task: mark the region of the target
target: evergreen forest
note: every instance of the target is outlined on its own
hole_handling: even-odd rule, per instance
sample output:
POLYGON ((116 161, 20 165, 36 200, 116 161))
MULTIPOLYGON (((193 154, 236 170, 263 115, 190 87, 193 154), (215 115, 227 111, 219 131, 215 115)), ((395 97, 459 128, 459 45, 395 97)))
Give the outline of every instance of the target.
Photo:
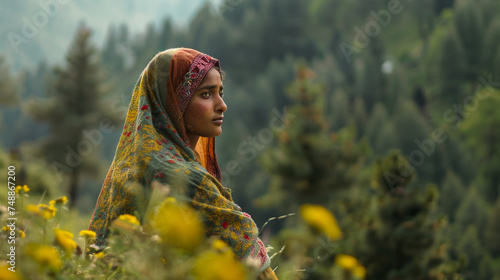
MULTIPOLYGON (((222 174, 222 185, 231 189, 233 198, 255 221, 272 258, 271 265, 279 279, 465 280, 500 280, 500 145, 500 62, 500 2, 496 0, 225 0, 218 8, 206 2, 184 28, 177 26, 167 17, 161 26, 150 25, 140 34, 131 34, 125 24, 107 27, 106 43, 100 48, 93 40, 93 31, 83 23, 76 29, 59 65, 40 62, 35 69, 12 70, 4 57, 0 57, 0 179, 7 182, 7 166, 16 166, 16 185, 30 187, 17 193, 16 207, 39 203, 64 196, 69 201, 53 201, 61 214, 49 223, 76 234, 87 227, 104 179, 114 155, 134 86, 144 68, 157 52, 176 47, 190 47, 219 59, 224 73, 224 97, 228 107, 221 137, 217 137, 217 153, 222 174), (341 231, 341 237, 331 232, 333 225, 341 231)), ((139 246, 142 235, 120 232, 132 240, 115 240, 113 253, 117 258, 96 256, 92 259, 68 252, 59 266, 37 260, 36 256, 19 252, 17 257, 31 259, 25 270, 18 258, 19 278, 0 279, 66 279, 147 279, 205 279, 190 274, 190 264, 202 258, 176 251, 164 256, 144 244, 139 246), (160 257, 166 264, 162 274, 150 274, 162 264, 160 257), (128 250, 144 256, 140 260, 130 256, 128 250)), ((34 242, 45 243, 45 235, 58 237, 58 231, 46 230, 47 222, 35 218, 20 228, 34 242)), ((0 192, 1 219, 8 216, 8 192, 0 192)), ((7 253, 6 239, 1 239, 2 261, 7 253)), ((75 247, 83 247, 82 238, 75 247)))

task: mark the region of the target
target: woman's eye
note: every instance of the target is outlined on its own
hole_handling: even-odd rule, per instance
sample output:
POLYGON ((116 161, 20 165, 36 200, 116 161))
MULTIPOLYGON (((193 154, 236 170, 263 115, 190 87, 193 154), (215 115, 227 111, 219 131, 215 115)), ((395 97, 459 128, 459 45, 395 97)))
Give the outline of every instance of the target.
POLYGON ((220 92, 219 95, 222 99, 224 97, 224 93, 222 92, 220 92))
POLYGON ((203 97, 210 97, 210 92, 204 92, 200 95, 203 97))

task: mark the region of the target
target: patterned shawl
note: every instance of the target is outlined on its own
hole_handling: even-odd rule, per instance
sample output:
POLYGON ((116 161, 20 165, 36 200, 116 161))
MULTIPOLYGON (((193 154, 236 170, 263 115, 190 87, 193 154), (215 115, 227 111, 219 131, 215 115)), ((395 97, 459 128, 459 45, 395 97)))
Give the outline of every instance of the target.
POLYGON ((214 66, 219 66, 218 60, 191 49, 181 48, 163 51, 156 55, 142 73, 134 89, 123 130, 115 156, 101 190, 91 221, 89 228, 97 233, 96 245, 103 249, 107 242, 108 228, 112 221, 122 214, 136 214, 143 215, 150 196, 152 184, 156 181, 170 187, 172 195, 184 200, 203 215, 207 236, 218 236, 232 247, 239 260, 255 259, 261 263, 260 273, 268 267, 270 262, 265 248, 258 237, 258 230, 251 217, 232 201, 230 190, 220 185, 221 177, 215 150, 215 138, 200 137, 194 152, 187 136, 184 124, 183 114, 193 94, 209 70, 214 66))

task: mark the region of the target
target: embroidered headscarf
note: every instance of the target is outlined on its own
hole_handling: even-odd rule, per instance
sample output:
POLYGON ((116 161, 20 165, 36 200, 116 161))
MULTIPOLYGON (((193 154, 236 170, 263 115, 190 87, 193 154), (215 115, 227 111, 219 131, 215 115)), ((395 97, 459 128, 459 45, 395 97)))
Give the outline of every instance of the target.
POLYGON ((154 57, 142 73, 135 87, 115 156, 102 187, 91 221, 89 229, 97 233, 95 245, 102 249, 106 246, 109 226, 114 219, 123 214, 145 214, 143 205, 147 204, 151 188, 155 181, 170 187, 172 195, 183 200, 200 212, 204 218, 206 232, 206 236, 218 236, 230 246, 239 260, 255 259, 260 261, 260 272, 268 268, 270 262, 265 248, 258 236, 258 230, 251 217, 233 202, 229 189, 223 187, 220 183, 221 177, 216 155, 214 137, 200 137, 196 147, 191 147, 185 128, 183 115, 193 94, 211 68, 220 67, 218 60, 192 49, 181 48, 162 51, 154 57), (143 186, 138 190, 137 185, 143 186))

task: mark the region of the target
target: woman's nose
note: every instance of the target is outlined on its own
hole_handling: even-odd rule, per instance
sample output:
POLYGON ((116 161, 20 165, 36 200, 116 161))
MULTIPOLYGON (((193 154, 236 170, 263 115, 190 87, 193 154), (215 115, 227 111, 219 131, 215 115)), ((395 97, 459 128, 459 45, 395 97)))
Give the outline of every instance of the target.
POLYGON ((218 102, 216 106, 216 111, 225 112, 227 110, 227 106, 223 99, 219 96, 218 98, 218 102))

